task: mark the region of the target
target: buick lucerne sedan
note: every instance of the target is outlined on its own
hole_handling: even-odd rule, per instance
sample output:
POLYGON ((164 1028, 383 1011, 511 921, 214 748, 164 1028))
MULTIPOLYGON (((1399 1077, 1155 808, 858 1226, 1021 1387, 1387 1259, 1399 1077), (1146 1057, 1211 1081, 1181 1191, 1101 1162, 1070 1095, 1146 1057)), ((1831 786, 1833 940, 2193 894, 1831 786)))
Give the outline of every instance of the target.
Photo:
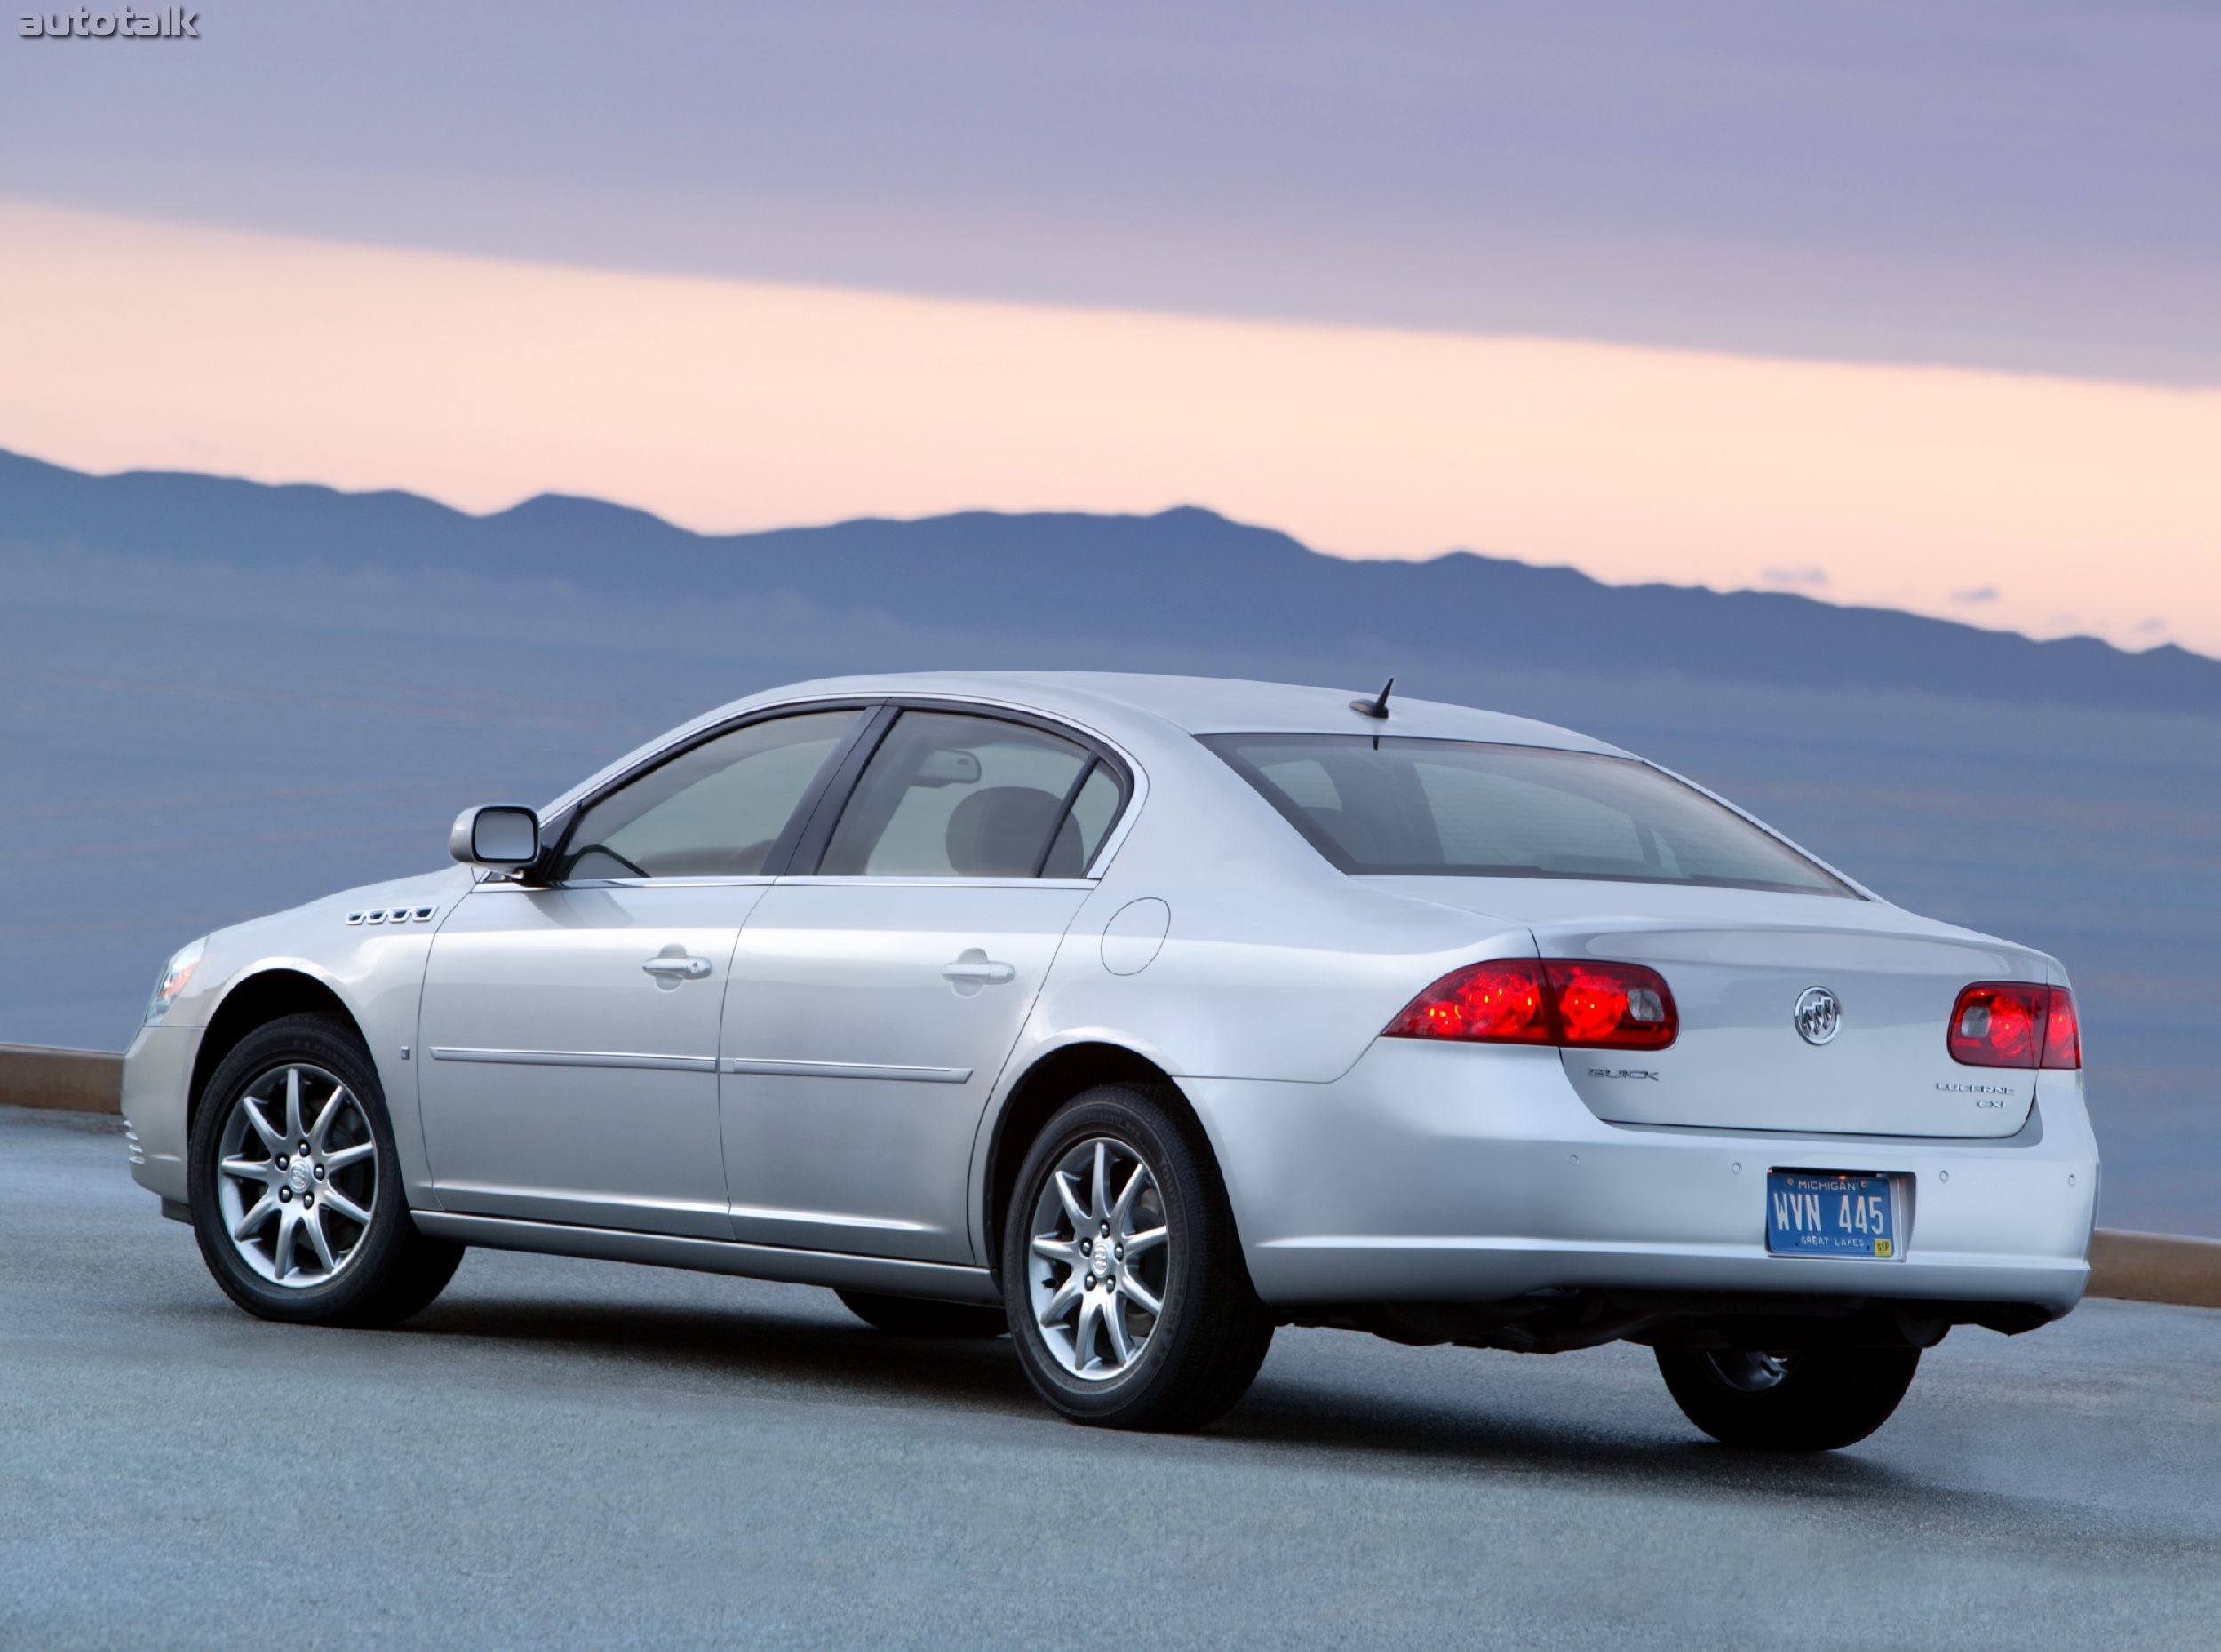
POLYGON ((1826 1450, 1861 1439, 1891 1414, 1925 1350, 1958 1325, 2021 1333, 2067 1313, 2082 1294, 2099 1165, 2085 1110, 2074 999, 2053 957, 1903 911, 1697 785, 1604 743, 1527 719, 1391 695, 1199 679, 986 672, 832 679, 743 699, 657 739, 543 808, 487 805, 455 822, 448 870, 352 891, 206 936, 169 961, 124 1068, 133 1174, 195 1234, 215 1282, 243 1308, 273 1321, 385 1325, 426 1307, 473 1245, 652 1263, 832 1287, 864 1322, 899 1338, 1010 1336, 1028 1379, 1067 1418, 1163 1430, 1206 1424, 1245 1394, 1278 1325, 1346 1327, 1399 1340, 1550 1354, 1625 1339, 1649 1346, 1685 1416, 1731 1445, 1826 1450))

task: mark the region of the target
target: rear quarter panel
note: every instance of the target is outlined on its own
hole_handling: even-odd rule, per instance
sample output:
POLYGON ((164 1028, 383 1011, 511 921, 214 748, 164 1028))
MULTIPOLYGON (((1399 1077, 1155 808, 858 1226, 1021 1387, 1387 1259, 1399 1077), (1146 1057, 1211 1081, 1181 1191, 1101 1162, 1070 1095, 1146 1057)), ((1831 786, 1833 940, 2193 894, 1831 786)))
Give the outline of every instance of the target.
MULTIPOLYGON (((1179 773, 1185 753, 1152 765, 1150 791, 1112 862, 1072 921, 982 1120, 973 1161, 974 1211, 984 1212, 988 1152, 1002 1111, 1023 1074, 1055 1050, 1081 1043, 1108 1043, 1145 1057, 1178 1081, 1231 1077, 1325 1084, 1349 1071, 1393 1016, 1425 985, 1460 965, 1491 956, 1533 956, 1532 938, 1524 926, 1364 887, 1335 871, 1223 764, 1191 742, 1195 772, 1179 773), (1123 973, 1105 963, 1105 933, 1118 914, 1144 899, 1165 903, 1165 940, 1140 969, 1113 950, 1123 973)), ((1185 1087, 1222 1165, 1230 1156, 1201 1082, 1185 1087)))
POLYGON ((1334 870, 1230 769, 1191 741, 1172 774, 1152 772, 1150 791, 1120 849, 1071 924, 1016 1053, 1094 1036, 1149 1050, 1175 1076, 1236 1076, 1325 1083, 1348 1070, 1385 1024, 1425 985, 1456 965, 1490 956, 1533 956, 1533 941, 1525 925, 1367 886, 1334 870), (1164 942, 1140 970, 1118 973, 1104 961, 1104 932, 1119 911, 1144 898, 1165 903, 1164 942))

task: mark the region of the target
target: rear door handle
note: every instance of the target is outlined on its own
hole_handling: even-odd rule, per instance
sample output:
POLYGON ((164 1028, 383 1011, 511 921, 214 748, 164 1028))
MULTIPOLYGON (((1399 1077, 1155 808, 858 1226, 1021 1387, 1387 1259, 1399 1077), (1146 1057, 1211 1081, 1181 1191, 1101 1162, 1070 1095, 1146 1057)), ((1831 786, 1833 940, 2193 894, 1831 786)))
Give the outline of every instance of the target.
POLYGON ((939 971, 943 978, 956 983, 978 985, 1007 983, 1014 980, 1016 973, 1014 965, 990 959, 978 949, 970 949, 955 959, 943 965, 939 971))
POLYGON ((641 967, 647 973, 662 980, 700 979, 709 976, 712 967, 709 961, 699 957, 681 956, 661 956, 647 959, 641 967))

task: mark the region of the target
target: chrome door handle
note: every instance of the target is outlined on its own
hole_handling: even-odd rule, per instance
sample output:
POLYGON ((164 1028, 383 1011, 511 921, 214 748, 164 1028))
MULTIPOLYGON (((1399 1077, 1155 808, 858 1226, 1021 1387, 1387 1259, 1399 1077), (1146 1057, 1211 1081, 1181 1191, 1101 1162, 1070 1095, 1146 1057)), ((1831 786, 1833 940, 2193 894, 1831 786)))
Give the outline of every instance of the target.
POLYGON ((641 966, 645 972, 655 977, 669 979, 701 979, 708 976, 712 970, 709 960, 690 957, 656 957, 646 960, 641 966))
POLYGON ((1015 979, 1015 968, 1010 964, 989 959, 975 949, 940 967, 941 976, 953 982, 980 984, 1005 984, 1015 979))

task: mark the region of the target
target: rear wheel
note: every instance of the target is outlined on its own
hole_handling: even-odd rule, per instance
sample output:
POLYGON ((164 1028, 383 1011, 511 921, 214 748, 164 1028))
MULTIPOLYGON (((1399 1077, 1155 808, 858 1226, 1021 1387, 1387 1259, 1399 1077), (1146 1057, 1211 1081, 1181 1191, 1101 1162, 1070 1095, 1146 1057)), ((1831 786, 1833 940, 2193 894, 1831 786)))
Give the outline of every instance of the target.
POLYGON ((1173 1431, 1202 1426, 1230 1410, 1249 1387, 1269 1346, 1275 1325, 1251 1286, 1223 1187, 1191 1124, 1157 1093, 1118 1084, 1092 1089, 1063 1107, 1033 1144, 1019 1171, 1002 1238, 1002 1286, 1013 1337, 1028 1378, 1050 1405, 1070 1419, 1100 1426, 1173 1431))
POLYGON ((856 1316, 879 1330, 900 1337, 942 1338, 991 1338, 1004 1335, 1007 1328, 1004 1310, 991 1306, 934 1300, 839 1289, 835 1294, 856 1316))
POLYGON ((1775 1354, 1756 1351, 1694 1352, 1659 1349, 1656 1358, 1669 1391, 1687 1418, 1708 1434, 1730 1446, 1785 1452, 1840 1449, 1867 1437, 1890 1418, 1907 1392, 1919 1363, 1920 1349, 1880 1348, 1816 1350, 1775 1354))
POLYGON ((229 1052, 210 1079, 188 1141, 188 1188, 195 1237, 211 1274, 236 1304, 262 1318, 322 1324, 379 1325, 398 1322, 429 1305, 456 1270, 463 1247, 422 1235, 409 1218, 393 1135, 374 1065, 350 1027, 329 1015, 304 1014, 283 1018, 253 1031, 229 1052))

